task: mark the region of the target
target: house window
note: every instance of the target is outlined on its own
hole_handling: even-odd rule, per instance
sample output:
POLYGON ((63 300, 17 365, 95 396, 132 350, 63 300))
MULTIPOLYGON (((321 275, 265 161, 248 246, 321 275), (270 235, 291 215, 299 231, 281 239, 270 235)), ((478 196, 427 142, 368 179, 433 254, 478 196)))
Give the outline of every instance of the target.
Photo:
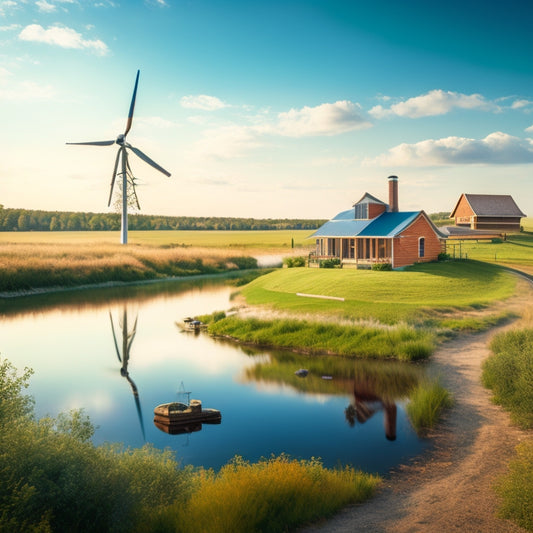
POLYGON ((419 240, 419 257, 424 257, 425 253, 425 239, 424 237, 420 237, 419 240))
POLYGON ((368 219, 368 204, 364 203, 362 204, 356 204, 355 207, 355 211, 354 218, 357 219, 368 219))

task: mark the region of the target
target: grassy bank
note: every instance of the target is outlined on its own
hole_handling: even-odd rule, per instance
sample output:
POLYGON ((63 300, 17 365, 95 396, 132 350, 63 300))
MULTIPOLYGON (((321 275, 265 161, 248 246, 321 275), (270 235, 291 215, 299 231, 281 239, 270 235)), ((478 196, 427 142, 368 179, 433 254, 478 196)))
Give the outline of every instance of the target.
POLYGON ((494 395, 493 401, 501 405, 510 412, 512 421, 524 429, 533 429, 533 329, 521 329, 502 333, 496 336, 491 343, 492 355, 484 362, 482 378, 485 386, 491 389, 494 395))
POLYGON ((255 318, 244 319, 234 316, 209 324, 209 333, 216 336, 221 336, 235 339, 245 343, 295 350, 312 354, 333 354, 351 357, 374 358, 392 358, 408 361, 427 359, 434 349, 434 336, 429 332, 417 331, 413 328, 406 326, 390 328, 328 324, 304 320, 285 319, 263 320, 255 318))
POLYGON ((282 312, 293 318, 283 318, 275 315, 270 319, 234 316, 220 317, 209 325, 209 332, 214 335, 232 338, 245 343, 298 350, 308 353, 322 353, 356 357, 389 358, 411 361, 428 358, 441 337, 464 331, 478 331, 492 327, 509 319, 512 315, 506 312, 480 314, 479 310, 492 302, 511 296, 515 288, 515 279, 509 273, 494 265, 475 262, 449 262, 415 266, 407 271, 395 272, 295 268, 278 270, 254 280, 241 290, 247 304, 275 312, 282 312))
POLYGON ((124 246, 117 244, 66 244, 0 244, 0 291, 17 291, 53 287, 69 287, 110 282, 129 282, 199 274, 211 274, 257 267, 257 262, 254 258, 235 255, 232 250, 217 249, 211 250, 178 247, 162 248, 151 246, 124 246))
POLYGON ((237 458, 218 472, 180 467, 169 451, 162 452, 148 446, 136 450, 124 449, 117 445, 95 446, 89 441, 94 431, 90 421, 78 410, 54 419, 48 418, 34 421, 32 399, 22 394, 31 374, 28 370, 20 376, 6 360, 0 360, 0 529, 14 533, 31 531, 124 532, 215 532, 284 531, 329 516, 346 504, 363 501, 371 496, 380 482, 379 478, 346 468, 340 469, 325 469, 319 460, 300 461, 281 456, 251 464, 237 458))
MULTIPOLYGON (((482 378, 485 386, 491 389, 494 394, 493 401, 501 405, 510 412, 511 420, 524 429, 533 429, 533 329, 526 328, 502 333, 496 336, 491 343, 492 355, 484 362, 482 378)), ((524 488, 533 486, 533 439, 522 442, 517 448, 515 458, 510 462, 508 473, 500 479, 496 489, 503 500, 499 510, 500 516, 512 520, 529 531, 533 531, 533 492, 524 488)))

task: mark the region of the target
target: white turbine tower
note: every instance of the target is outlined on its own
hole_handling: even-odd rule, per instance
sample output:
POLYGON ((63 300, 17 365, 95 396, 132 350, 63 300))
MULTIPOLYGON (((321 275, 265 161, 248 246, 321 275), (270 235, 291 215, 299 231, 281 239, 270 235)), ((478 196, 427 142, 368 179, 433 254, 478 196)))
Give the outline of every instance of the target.
POLYGON ((157 170, 170 177, 171 174, 137 148, 126 142, 126 137, 132 126, 133 117, 140 71, 138 69, 137 73, 131 102, 127 121, 126 128, 123 134, 119 134, 116 140, 82 142, 74 143, 65 143, 71 145, 109 146, 116 143, 119 147, 115 162, 111 183, 108 206, 111 204, 113 189, 117 174, 122 177, 122 205, 121 228, 121 244, 127 244, 128 221, 127 218, 128 196, 128 181, 131 186, 134 198, 138 208, 140 209, 139 203, 135 189, 135 178, 132 173, 128 160, 128 149, 138 156, 138 157, 157 170), (119 162, 121 163, 120 170, 118 173, 119 166, 119 162))

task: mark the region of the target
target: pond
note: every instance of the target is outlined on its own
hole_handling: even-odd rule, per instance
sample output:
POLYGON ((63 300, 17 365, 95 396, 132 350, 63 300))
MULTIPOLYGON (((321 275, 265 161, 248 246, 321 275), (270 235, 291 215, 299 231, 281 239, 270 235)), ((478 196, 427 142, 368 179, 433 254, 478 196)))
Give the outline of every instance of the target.
POLYGON ((0 355, 21 370, 26 366, 35 370, 28 392, 35 397, 37 417, 56 414, 74 409, 84 409, 96 427, 93 443, 120 442, 135 448, 149 442, 159 448, 172 448, 181 464, 219 468, 238 454, 251 461, 284 453, 296 458, 320 457, 326 466, 350 465, 371 472, 385 473, 423 451, 428 444, 417 437, 403 410, 409 388, 419 380, 423 369, 415 365, 352 360, 332 357, 307 357, 293 353, 253 349, 184 330, 182 324, 184 317, 232 308, 231 294, 236 289, 222 280, 198 280, 68 292, 0 300, 0 355), (189 433, 171 434, 162 431, 153 424, 153 410, 159 404, 198 398, 204 407, 219 409, 222 415, 221 423, 196 426, 189 433), (294 373, 301 368, 309 372, 301 377, 294 373))

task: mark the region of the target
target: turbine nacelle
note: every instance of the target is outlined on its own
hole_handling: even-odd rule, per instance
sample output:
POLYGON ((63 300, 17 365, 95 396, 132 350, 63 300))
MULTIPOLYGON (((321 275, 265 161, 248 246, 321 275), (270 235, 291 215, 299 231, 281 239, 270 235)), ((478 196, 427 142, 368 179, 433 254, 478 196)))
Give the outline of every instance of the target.
POLYGON ((119 145, 122 146, 124 145, 126 137, 125 134, 119 134, 115 142, 119 145))

